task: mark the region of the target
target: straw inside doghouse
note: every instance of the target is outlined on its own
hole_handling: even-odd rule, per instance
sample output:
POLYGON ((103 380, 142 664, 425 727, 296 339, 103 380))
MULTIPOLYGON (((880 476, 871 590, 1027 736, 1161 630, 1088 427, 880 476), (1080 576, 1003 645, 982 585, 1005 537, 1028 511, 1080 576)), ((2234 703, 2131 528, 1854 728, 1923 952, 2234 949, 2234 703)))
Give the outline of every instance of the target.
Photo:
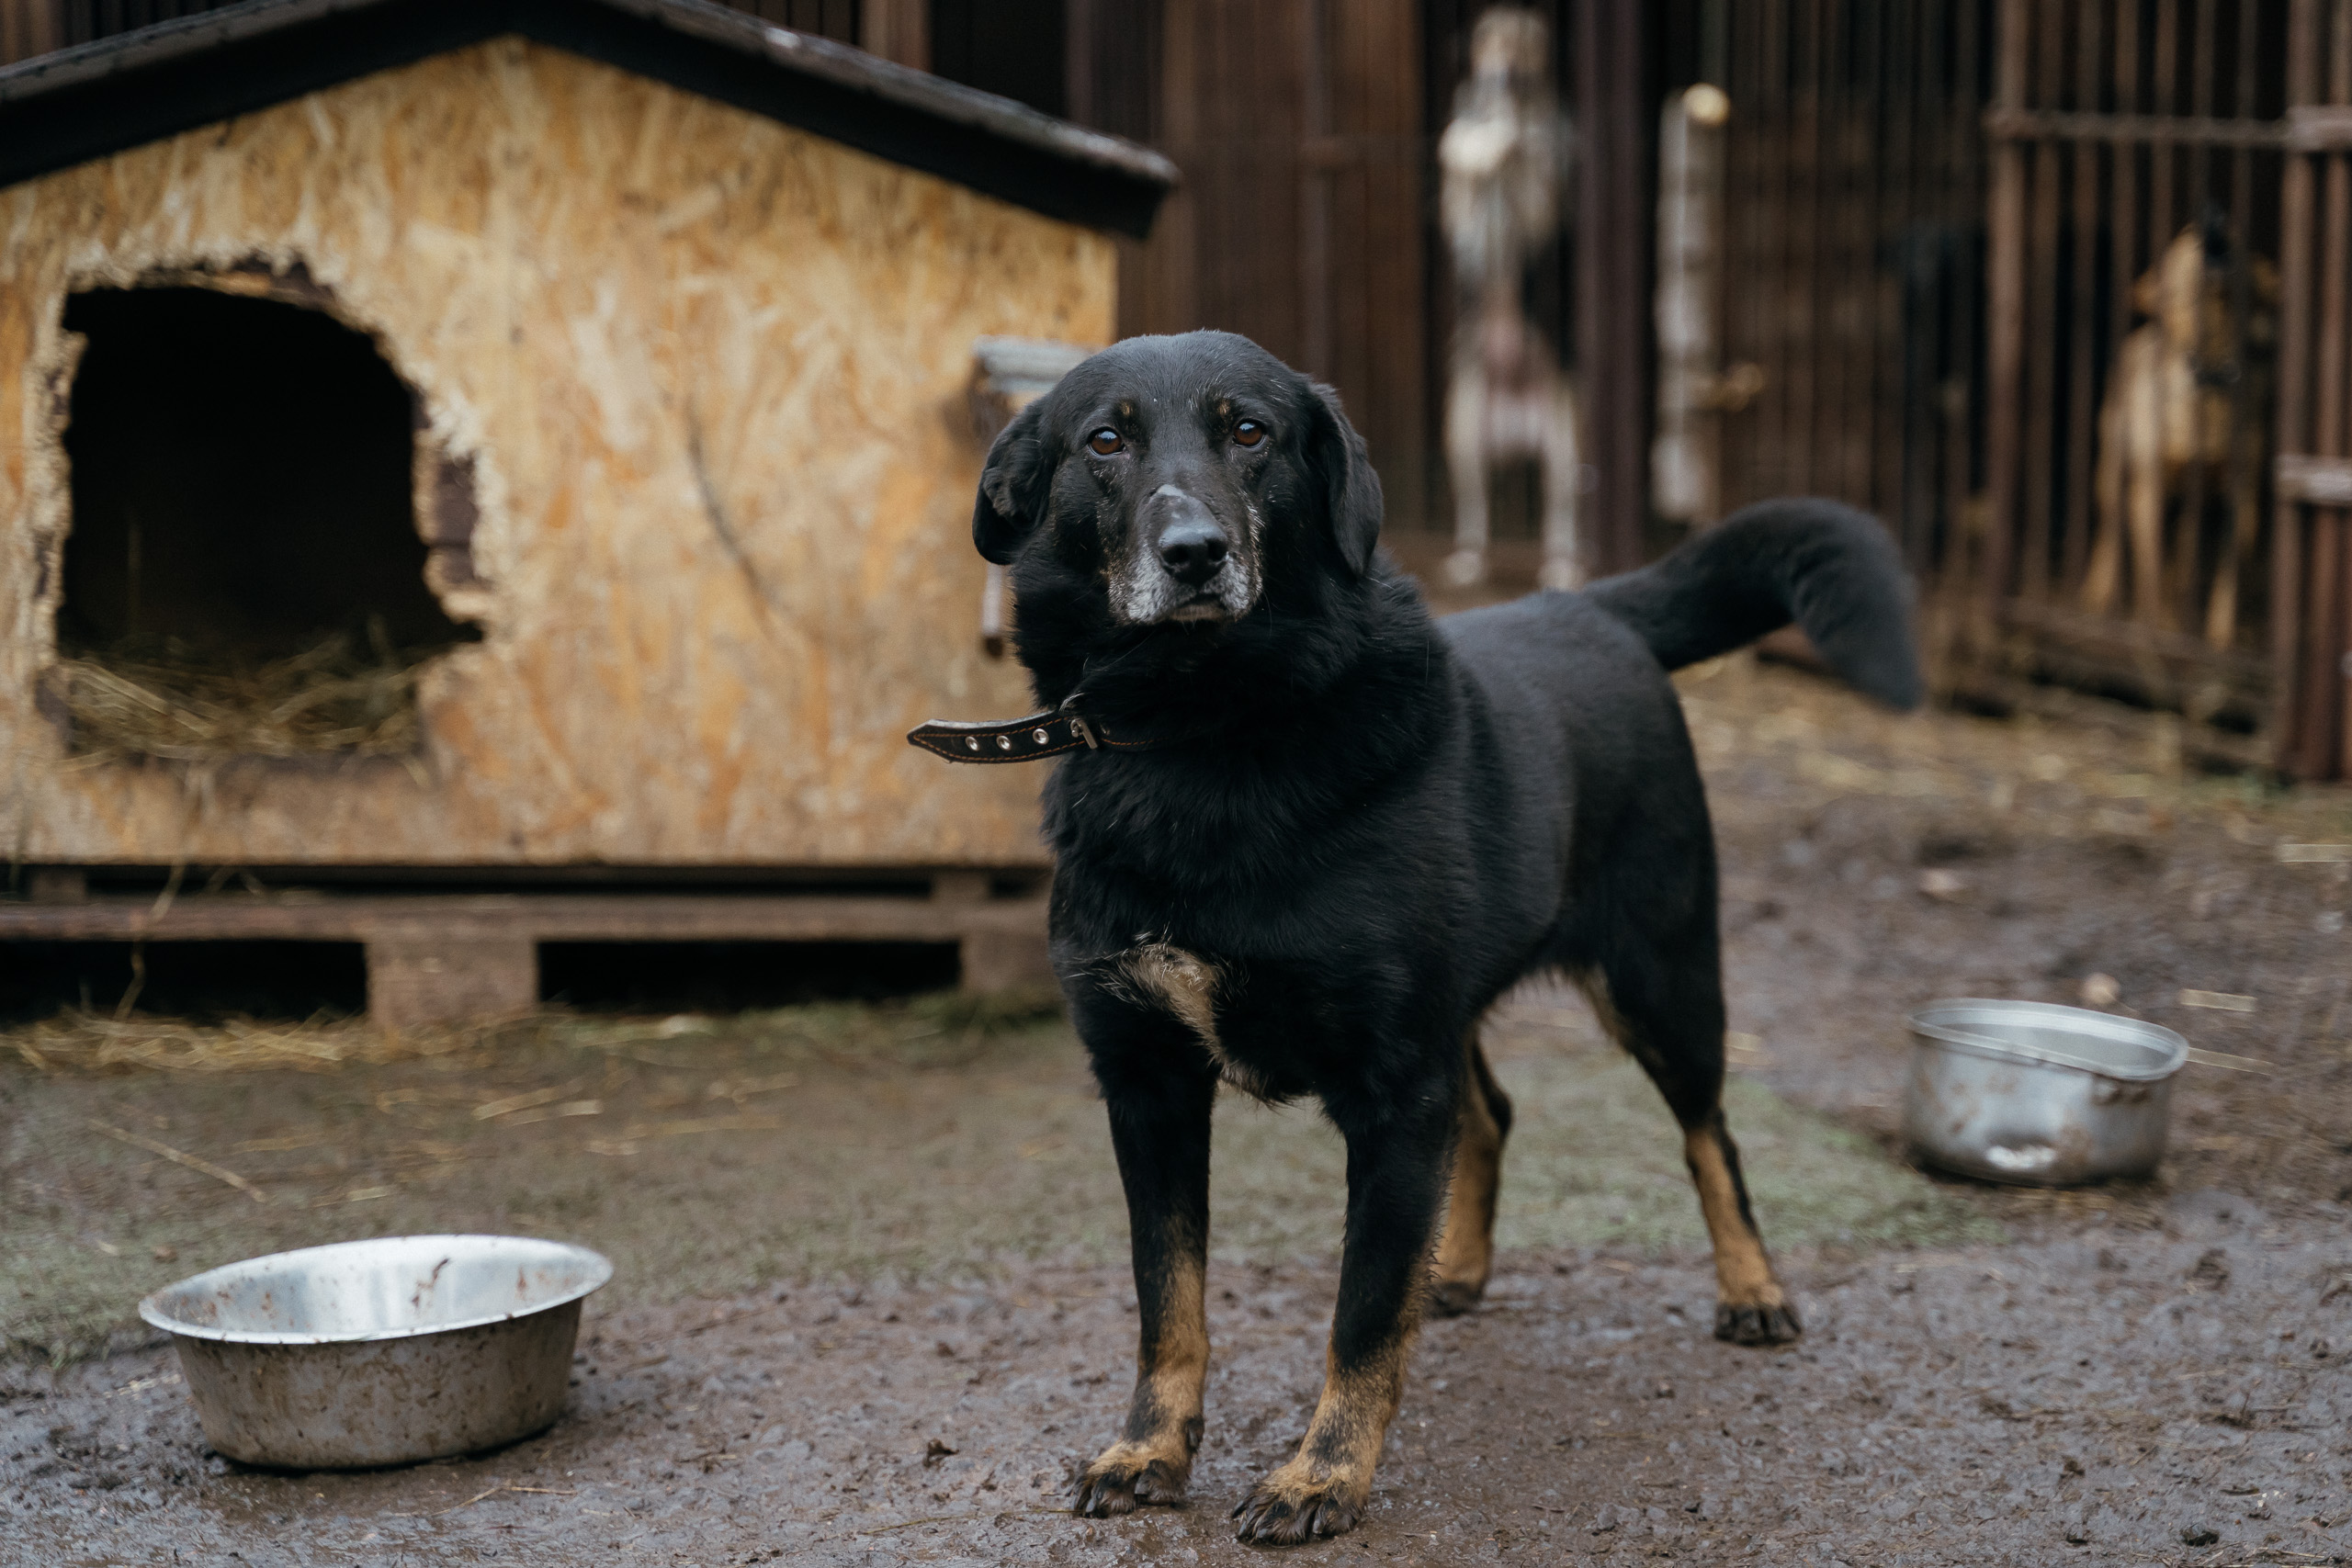
POLYGON ((62 692, 72 723, 72 750, 77 757, 96 761, 149 758, 194 762, 240 756, 394 755, 413 752, 420 740, 414 693, 423 665, 444 649, 398 649, 388 644, 378 625, 368 634, 340 631, 291 656, 264 661, 204 651, 174 643, 84 652, 61 661, 62 692))

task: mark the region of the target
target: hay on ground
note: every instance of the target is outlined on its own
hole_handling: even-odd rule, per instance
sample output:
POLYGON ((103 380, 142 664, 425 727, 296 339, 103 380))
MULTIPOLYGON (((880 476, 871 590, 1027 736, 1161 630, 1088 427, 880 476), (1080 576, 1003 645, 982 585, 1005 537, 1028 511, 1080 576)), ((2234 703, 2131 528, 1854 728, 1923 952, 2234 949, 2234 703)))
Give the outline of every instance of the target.
POLYGON ((414 693, 423 666, 444 649, 396 649, 378 632, 372 637, 340 632, 293 656, 264 662, 199 653, 178 645, 89 652, 60 661, 62 690, 72 722, 72 750, 86 761, 151 759, 200 763, 237 756, 401 755, 415 752, 420 738, 414 693))
POLYGON ((318 1017, 301 1022, 270 1023, 233 1018, 213 1025, 137 1014, 122 1020, 72 1010, 9 1031, 6 1041, 24 1061, 43 1070, 104 1074, 140 1072, 216 1073, 288 1068, 326 1072, 346 1066, 442 1055, 483 1043, 488 1031, 458 1029, 390 1033, 356 1018, 318 1017))

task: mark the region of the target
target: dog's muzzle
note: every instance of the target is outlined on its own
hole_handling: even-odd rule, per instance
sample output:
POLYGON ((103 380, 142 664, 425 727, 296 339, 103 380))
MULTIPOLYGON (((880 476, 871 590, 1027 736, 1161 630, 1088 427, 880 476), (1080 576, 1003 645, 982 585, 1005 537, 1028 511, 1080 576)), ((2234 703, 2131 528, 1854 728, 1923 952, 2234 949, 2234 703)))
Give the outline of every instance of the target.
POLYGON ((1236 555, 1232 534, 1199 499, 1168 484, 1152 496, 1143 536, 1148 541, 1130 561, 1114 595, 1121 618, 1132 624, 1231 619, 1248 610, 1256 588, 1246 562, 1236 555))

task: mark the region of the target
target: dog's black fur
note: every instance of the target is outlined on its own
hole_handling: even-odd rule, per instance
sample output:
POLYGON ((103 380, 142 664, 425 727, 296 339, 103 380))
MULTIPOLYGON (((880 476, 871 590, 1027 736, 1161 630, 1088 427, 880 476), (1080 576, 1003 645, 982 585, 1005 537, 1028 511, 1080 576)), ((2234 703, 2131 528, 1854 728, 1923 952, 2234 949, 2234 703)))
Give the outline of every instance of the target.
POLYGON ((1084 363, 1016 418, 991 450, 974 521, 980 553, 1010 568, 1020 654, 1046 705, 1072 697, 1113 734, 1167 742, 1148 751, 1074 751, 1046 785, 1046 831, 1057 856, 1051 919, 1054 963, 1105 1098, 1130 1213, 1144 1348, 1126 1432, 1081 1478, 1079 1511, 1107 1514, 1181 1495, 1199 1438, 1210 1108, 1219 1078, 1271 1100, 1314 1096, 1347 1140, 1350 1195, 1327 1390, 1298 1454, 1242 1500, 1243 1538, 1289 1541, 1346 1529, 1361 1513, 1423 1296, 1458 1144, 1464 1169, 1435 1284, 1440 1309, 1464 1309, 1485 1285, 1494 1171, 1510 1111, 1475 1045, 1479 1017, 1515 981, 1546 968, 1576 976, 1681 1122, 1725 1283, 1717 1332, 1750 1343, 1792 1338, 1798 1328, 1755 1235, 1718 1102, 1723 1073, 1715 868, 1706 803, 1668 671, 1731 649, 1795 618, 1838 671, 1883 702, 1909 707, 1920 695, 1905 577, 1883 529, 1837 502, 1790 500, 1750 508, 1640 572, 1432 621, 1416 587, 1378 550, 1380 486, 1334 395, 1231 334, 1127 340, 1084 363))

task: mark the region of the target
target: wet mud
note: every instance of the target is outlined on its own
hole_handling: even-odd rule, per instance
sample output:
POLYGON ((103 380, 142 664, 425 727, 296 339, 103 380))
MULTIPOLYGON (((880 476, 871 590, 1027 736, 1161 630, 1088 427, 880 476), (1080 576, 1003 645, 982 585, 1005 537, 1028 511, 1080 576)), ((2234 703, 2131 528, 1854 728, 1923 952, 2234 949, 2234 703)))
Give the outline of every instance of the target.
MULTIPOLYGON (((2352 1313, 2341 1226, 2290 1223, 2208 1192, 2173 1201, 2158 1227, 1996 1247, 1791 1260, 1809 1337, 1792 1350, 1746 1351, 1711 1339, 1712 1280, 1699 1262, 1653 1264, 1584 1253, 1515 1258, 1479 1312, 1426 1330, 1364 1525, 1346 1539, 1295 1550, 1305 1561, 1450 1562, 1650 1560, 1950 1563, 2341 1562, 2352 1557, 2352 1313)), ((1096 1523, 1063 1512, 1071 1471, 1114 1433, 1132 1362, 1133 1296, 1119 1270, 1040 1271, 982 1290, 797 1291, 592 1319, 581 1347, 570 1414, 548 1434, 494 1454, 402 1471, 291 1476, 243 1469, 209 1454, 164 1350, 19 1378, 0 1417, 1 1558, 26 1562, 1237 1562, 1259 1554, 1232 1541, 1226 1514, 1255 1477, 1287 1456, 1312 1401, 1332 1279, 1323 1270, 1213 1269, 1208 1432, 1186 1505, 1096 1523)))

